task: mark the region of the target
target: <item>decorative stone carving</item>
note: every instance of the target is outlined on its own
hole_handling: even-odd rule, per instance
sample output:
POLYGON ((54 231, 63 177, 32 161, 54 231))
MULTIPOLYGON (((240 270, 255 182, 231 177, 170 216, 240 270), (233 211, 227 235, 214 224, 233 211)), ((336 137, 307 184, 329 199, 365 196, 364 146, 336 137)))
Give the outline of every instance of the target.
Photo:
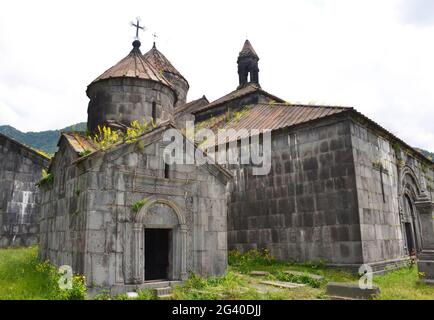
POLYGON ((421 222, 422 230, 422 250, 418 256, 418 268, 421 275, 421 280, 426 283, 434 285, 434 228, 433 223, 434 203, 428 199, 424 199, 426 200, 419 201, 415 203, 417 209, 419 213, 421 222))
POLYGON ((134 229, 134 248, 133 257, 134 279, 137 283, 142 283, 146 280, 143 275, 143 271, 145 267, 144 250, 144 228, 164 228, 172 230, 172 240, 171 244, 172 250, 172 256, 169 274, 170 280, 185 280, 189 277, 186 270, 187 242, 187 236, 188 228, 185 222, 185 216, 177 205, 169 200, 151 197, 141 209, 135 219, 134 229))

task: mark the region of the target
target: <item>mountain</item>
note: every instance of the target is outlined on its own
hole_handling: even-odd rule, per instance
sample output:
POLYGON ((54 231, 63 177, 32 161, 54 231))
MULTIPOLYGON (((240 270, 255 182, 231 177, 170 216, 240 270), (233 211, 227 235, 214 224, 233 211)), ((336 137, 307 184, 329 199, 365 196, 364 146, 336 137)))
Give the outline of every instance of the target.
POLYGON ((432 160, 434 160, 434 153, 432 152, 427 151, 419 148, 414 148, 417 150, 421 153, 428 158, 432 160))
POLYGON ((57 143, 59 138, 62 131, 86 131, 87 126, 85 121, 62 129, 37 132, 27 132, 25 133, 18 130, 11 126, 7 125, 0 126, 0 133, 10 137, 21 143, 33 148, 40 150, 48 154, 54 154, 57 150, 57 143))

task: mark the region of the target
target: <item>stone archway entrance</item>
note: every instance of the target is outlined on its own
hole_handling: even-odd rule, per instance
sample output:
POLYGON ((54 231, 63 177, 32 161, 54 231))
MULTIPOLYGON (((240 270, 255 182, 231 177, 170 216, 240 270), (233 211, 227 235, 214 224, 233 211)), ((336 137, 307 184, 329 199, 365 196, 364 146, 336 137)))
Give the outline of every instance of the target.
POLYGON ((137 215, 133 230, 134 234, 133 255, 133 270, 135 283, 142 283, 150 281, 163 280, 184 280, 187 278, 186 265, 186 256, 187 228, 185 222, 184 216, 176 205, 168 200, 150 198, 137 215))
POLYGON ((422 227, 419 212, 419 205, 425 197, 423 190, 418 179, 413 170, 409 166, 405 166, 401 171, 400 184, 400 195, 401 219, 404 243, 408 255, 413 256, 422 251, 422 227))

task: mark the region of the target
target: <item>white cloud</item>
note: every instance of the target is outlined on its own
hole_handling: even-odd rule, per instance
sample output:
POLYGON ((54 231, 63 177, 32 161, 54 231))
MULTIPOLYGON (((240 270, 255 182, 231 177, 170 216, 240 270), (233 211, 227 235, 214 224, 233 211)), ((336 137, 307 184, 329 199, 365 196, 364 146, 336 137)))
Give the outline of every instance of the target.
POLYGON ((264 89, 290 101, 317 102, 353 106, 412 145, 434 150, 432 120, 434 116, 434 92, 431 88, 434 83, 434 26, 430 23, 431 1, 414 0, 350 1, 346 0, 276 1, 271 3, 261 1, 237 2, 227 0, 216 2, 192 1, 86 1, 80 0, 72 2, 18 0, 4 5, 0 14, 0 124, 10 124, 22 130, 39 130, 59 128, 87 119, 87 98, 84 90, 92 80, 123 57, 129 52, 134 32, 128 22, 139 14, 148 29, 141 37, 143 53, 152 46, 152 32, 158 32, 157 46, 185 76, 190 84, 189 98, 193 99, 206 94, 211 101, 237 87, 236 58, 247 34, 260 57, 260 82, 264 89))
POLYGON ((403 22, 408 24, 412 24, 420 26, 430 26, 434 25, 434 2, 431 0, 401 0, 400 7, 400 16, 403 22))

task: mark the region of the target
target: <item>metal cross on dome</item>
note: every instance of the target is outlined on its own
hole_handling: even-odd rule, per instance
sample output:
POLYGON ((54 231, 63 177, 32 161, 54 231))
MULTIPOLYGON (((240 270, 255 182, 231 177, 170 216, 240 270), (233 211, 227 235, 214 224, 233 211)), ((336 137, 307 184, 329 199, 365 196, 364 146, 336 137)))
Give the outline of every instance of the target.
POLYGON ((147 29, 143 26, 140 26, 140 22, 141 20, 138 16, 136 19, 136 24, 133 22, 131 22, 131 25, 136 28, 136 39, 140 38, 139 37, 139 30, 145 31, 147 29))

